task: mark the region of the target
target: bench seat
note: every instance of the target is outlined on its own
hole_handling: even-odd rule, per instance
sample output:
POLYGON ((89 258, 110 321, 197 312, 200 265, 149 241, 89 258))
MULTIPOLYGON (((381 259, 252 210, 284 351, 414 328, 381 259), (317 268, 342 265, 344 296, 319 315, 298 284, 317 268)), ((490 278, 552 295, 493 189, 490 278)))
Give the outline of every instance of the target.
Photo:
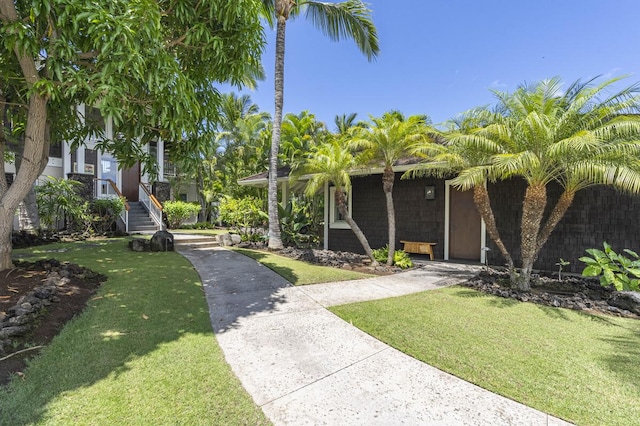
POLYGON ((438 243, 432 242, 423 242, 409 241, 401 240, 400 242, 404 244, 404 251, 408 253, 423 254, 429 254, 430 260, 434 260, 433 247, 438 243))

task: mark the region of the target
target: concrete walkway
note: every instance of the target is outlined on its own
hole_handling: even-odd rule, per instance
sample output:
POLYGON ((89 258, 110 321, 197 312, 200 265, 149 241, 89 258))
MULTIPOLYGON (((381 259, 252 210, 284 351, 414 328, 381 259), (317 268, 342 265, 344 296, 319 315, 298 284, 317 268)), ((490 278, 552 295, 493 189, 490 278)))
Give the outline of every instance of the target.
POLYGON ((421 425, 562 425, 568 423, 480 388, 403 354, 345 322, 324 308, 330 305, 397 296, 452 284, 472 275, 471 267, 434 262, 432 268, 365 280, 295 287, 269 269, 240 254, 220 248, 198 249, 181 248, 180 252, 194 265, 203 282, 214 332, 227 360, 247 391, 275 425, 421 425))

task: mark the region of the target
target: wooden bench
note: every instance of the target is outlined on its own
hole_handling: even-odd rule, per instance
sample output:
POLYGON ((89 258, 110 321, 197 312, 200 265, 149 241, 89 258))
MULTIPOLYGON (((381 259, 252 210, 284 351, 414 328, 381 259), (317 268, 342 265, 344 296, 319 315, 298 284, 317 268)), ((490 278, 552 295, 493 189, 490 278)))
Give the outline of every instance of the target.
POLYGON ((428 242, 421 242, 407 241, 401 240, 400 242, 404 244, 404 251, 408 253, 423 254, 429 254, 430 260, 434 260, 433 247, 438 243, 428 242))

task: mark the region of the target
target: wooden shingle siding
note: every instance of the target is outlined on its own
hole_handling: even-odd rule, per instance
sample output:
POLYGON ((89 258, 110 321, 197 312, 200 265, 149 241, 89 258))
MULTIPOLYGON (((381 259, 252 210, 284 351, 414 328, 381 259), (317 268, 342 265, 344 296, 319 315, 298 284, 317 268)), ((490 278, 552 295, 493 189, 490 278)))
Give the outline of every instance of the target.
MULTIPOLYGON (((444 255, 443 251, 444 233, 444 209, 445 193, 444 180, 431 178, 400 180, 402 173, 396 173, 393 195, 396 218, 396 249, 401 249, 400 240, 427 241, 439 242, 434 248, 435 259, 442 259, 444 255), (425 200, 425 188, 428 184, 435 187, 435 200, 425 200)), ((372 248, 379 248, 385 246, 388 241, 388 231, 385 196, 382 188, 381 175, 352 177, 353 191, 352 199, 353 205, 352 215, 355 220, 367 237, 372 248)), ((350 229, 329 229, 329 248, 333 250, 346 250, 360 253, 364 252, 350 229)))

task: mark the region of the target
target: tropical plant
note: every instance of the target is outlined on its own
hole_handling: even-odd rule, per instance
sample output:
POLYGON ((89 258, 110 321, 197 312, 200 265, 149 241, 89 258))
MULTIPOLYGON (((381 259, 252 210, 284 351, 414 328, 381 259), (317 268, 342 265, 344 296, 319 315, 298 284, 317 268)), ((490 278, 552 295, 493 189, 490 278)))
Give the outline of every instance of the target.
POLYGON ((271 137, 271 129, 269 119, 269 114, 259 111, 258 105, 252 103, 250 98, 245 95, 239 97, 233 93, 223 95, 223 103, 220 112, 221 116, 216 126, 217 138, 217 167, 216 181, 220 183, 219 191, 231 197, 258 196, 260 191, 254 188, 240 186, 237 181, 244 177, 265 171, 268 167, 268 160, 271 137))
POLYGON ((281 223, 282 233, 282 239, 285 244, 293 244, 297 247, 302 247, 317 246, 320 241, 320 228, 322 221, 322 197, 317 196, 309 197, 302 195, 295 195, 290 198, 285 206, 279 205, 279 215, 281 223))
POLYGON ((281 160, 281 164, 288 165, 293 172, 302 166, 307 157, 315 146, 321 143, 327 132, 324 123, 317 121, 315 115, 306 110, 297 115, 289 113, 285 116, 281 126, 281 140, 280 144, 281 160))
POLYGON ((610 93, 620 78, 610 79, 596 85, 593 79, 586 82, 577 81, 564 90, 558 77, 529 86, 521 86, 513 93, 493 92, 499 101, 494 111, 483 114, 477 128, 470 128, 463 134, 450 137, 450 142, 477 153, 480 158, 480 162, 466 165, 453 182, 464 189, 480 187, 484 178, 490 181, 521 177, 527 185, 522 205, 522 215, 520 231, 520 247, 522 263, 519 275, 512 274, 512 279, 520 290, 528 290, 534 263, 541 249, 571 204, 577 191, 593 185, 609 185, 630 193, 640 193, 640 165, 637 159, 640 152, 640 117, 634 114, 638 109, 637 84, 610 93), (545 219, 544 213, 547 206, 547 185, 553 182, 559 184, 564 191, 545 219))
MULTIPOLYGON (((222 8, 208 2, 125 1, 87 2, 82 0, 25 2, 9 0, 0 0, 0 86, 6 101, 2 103, 4 118, 7 104, 16 108, 14 124, 22 130, 22 164, 11 189, 0 188, 0 270, 11 267, 11 226, 16 208, 47 164, 50 141, 65 140, 80 144, 92 130, 80 117, 75 107, 80 104, 97 105, 103 116, 111 118, 115 140, 103 140, 98 149, 111 152, 122 166, 127 167, 136 162, 143 152, 142 146, 159 135, 165 140, 181 141, 184 136, 198 133, 203 122, 209 121, 216 115, 219 95, 214 83, 222 81, 241 86, 259 76, 261 54, 264 44, 264 36, 259 17, 259 0, 238 0, 222 8)), ((1 165, 0 175, 5 176, 1 165)))
POLYGON ((564 266, 566 266, 570 265, 570 262, 560 258, 558 262, 557 261, 556 266, 558 266, 558 280, 561 281, 562 279, 562 271, 564 266))
POLYGON ((619 291, 640 291, 640 258, 637 253, 629 249, 622 250, 632 258, 630 258, 615 252, 608 243, 603 242, 604 251, 595 248, 587 249, 586 252, 592 256, 585 256, 578 259, 587 265, 582 273, 583 276, 594 277, 599 276, 601 285, 606 286, 612 285, 619 291))
POLYGON ((385 195, 388 224, 388 258, 386 262, 389 266, 393 264, 394 260, 396 237, 395 212, 393 200, 393 188, 395 180, 394 164, 399 160, 409 155, 409 148, 413 145, 431 140, 427 135, 427 118, 423 116, 413 116, 406 118, 400 113, 395 111, 385 113, 381 118, 370 117, 370 122, 361 127, 354 128, 353 136, 349 142, 351 146, 358 150, 363 150, 361 158, 365 161, 367 166, 374 166, 381 163, 384 168, 382 176, 382 184, 385 195))
POLYGON ((278 159, 283 111, 284 67, 285 38, 287 21, 298 16, 303 12, 308 19, 332 40, 340 40, 344 38, 350 38, 354 40, 360 50, 371 60, 377 55, 379 48, 376 30, 371 18, 371 12, 361 0, 349 0, 338 3, 321 2, 308 0, 293 1, 289 0, 262 0, 263 14, 271 26, 276 22, 275 83, 275 108, 271 146, 269 161, 268 196, 269 236, 269 248, 275 250, 283 248, 280 232, 278 216, 277 177, 278 159))
POLYGON ((163 212, 166 216, 169 229, 177 229, 186 221, 193 216, 197 215, 200 210, 200 205, 196 203, 191 203, 177 200, 175 201, 165 201, 163 204, 163 212))
POLYGON ((314 149, 313 153, 307 161, 303 170, 312 175, 307 184, 305 191, 307 195, 312 196, 327 183, 332 183, 335 187, 335 201, 340 213, 351 229, 362 246, 366 254, 372 261, 372 265, 377 265, 378 261, 374 258, 372 250, 364 234, 350 214, 346 202, 346 193, 351 189, 351 182, 349 171, 358 166, 358 161, 340 139, 333 138, 314 149))
POLYGON ((494 114, 486 109, 480 108, 468 111, 457 118, 445 123, 445 131, 437 132, 433 129, 433 136, 439 143, 433 143, 429 140, 414 145, 411 150, 414 155, 424 158, 427 161, 417 165, 402 177, 434 176, 445 178, 456 177, 451 181, 454 188, 461 190, 473 190, 473 197, 474 203, 486 226, 487 232, 498 248, 505 260, 512 280, 516 279, 514 263, 510 254, 503 242, 496 224, 490 199, 486 184, 488 179, 494 179, 489 174, 493 156, 502 152, 500 146, 487 143, 478 144, 478 133, 494 119, 494 114))
MULTIPOLYGON (((405 269, 413 267, 413 263, 408 253, 403 250, 396 250, 394 253, 394 258, 393 265, 394 265, 402 269, 405 269)), ((373 252, 374 256, 378 262, 386 262, 388 258, 389 254, 389 249, 388 245, 378 249, 374 249, 373 252)))
POLYGON ((240 198, 235 198, 226 196, 220 201, 219 212, 219 218, 221 222, 233 228, 241 237, 245 241, 256 241, 262 238, 262 228, 268 219, 268 215, 263 211, 263 201, 255 197, 247 196, 240 198))
POLYGON ((39 213, 41 220, 46 227, 50 229, 57 229, 59 224, 63 223, 68 226, 85 222, 88 204, 80 195, 78 191, 83 184, 74 180, 51 177, 50 176, 46 182, 36 187, 36 196, 39 213))

